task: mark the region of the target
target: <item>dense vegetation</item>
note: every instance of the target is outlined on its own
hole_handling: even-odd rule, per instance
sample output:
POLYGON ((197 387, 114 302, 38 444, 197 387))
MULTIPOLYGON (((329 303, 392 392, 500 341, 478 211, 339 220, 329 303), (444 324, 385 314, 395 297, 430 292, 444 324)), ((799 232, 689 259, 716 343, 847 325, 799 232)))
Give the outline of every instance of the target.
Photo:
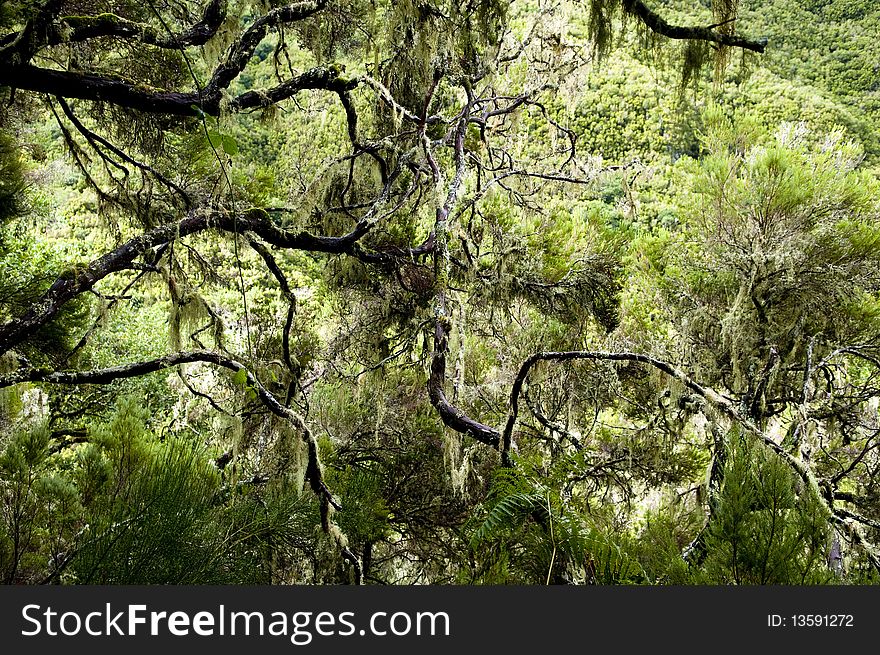
POLYGON ((880 55, 880 8, 868 0, 704 0, 477 0, 401 1, 271 0, 4 0, 0 9, 0 575, 5 583, 852 584, 880 580, 880 55))

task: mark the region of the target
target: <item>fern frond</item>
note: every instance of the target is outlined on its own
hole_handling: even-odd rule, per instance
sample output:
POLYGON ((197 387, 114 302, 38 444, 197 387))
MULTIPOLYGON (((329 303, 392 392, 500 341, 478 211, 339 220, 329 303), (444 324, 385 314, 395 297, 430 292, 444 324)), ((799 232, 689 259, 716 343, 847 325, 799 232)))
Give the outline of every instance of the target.
POLYGON ((501 535, 521 527, 528 518, 533 518, 539 522, 549 521, 550 517, 545 498, 537 494, 518 492, 504 497, 492 508, 484 521, 475 532, 471 540, 471 546, 475 547, 501 535))

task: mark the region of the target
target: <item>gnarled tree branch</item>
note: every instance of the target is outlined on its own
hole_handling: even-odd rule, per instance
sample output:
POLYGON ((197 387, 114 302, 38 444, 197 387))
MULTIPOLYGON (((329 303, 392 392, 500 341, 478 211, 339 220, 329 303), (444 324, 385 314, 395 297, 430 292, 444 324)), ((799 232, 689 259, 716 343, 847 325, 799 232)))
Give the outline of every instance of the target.
POLYGON ((844 527, 856 543, 864 548, 873 566, 880 574, 880 556, 875 548, 863 534, 858 523, 873 524, 865 519, 844 509, 834 507, 833 498, 824 493, 814 473, 806 463, 790 454, 750 420, 742 416, 731 401, 709 387, 701 385, 681 370, 666 362, 644 354, 624 352, 582 351, 536 352, 522 363, 511 390, 509 415, 502 435, 502 454, 508 452, 512 444, 512 434, 518 414, 519 399, 523 386, 532 368, 541 361, 570 361, 581 360, 604 361, 630 361, 649 365, 667 374, 707 401, 732 421, 756 437, 788 464, 804 483, 806 487, 825 507, 831 520, 844 527))
MULTIPOLYGON (((437 208, 433 233, 435 282, 436 286, 435 305, 434 347, 428 384, 429 398, 445 425, 460 433, 466 434, 481 442, 498 448, 500 435, 496 429, 478 422, 450 403, 445 395, 446 362, 449 346, 449 319, 447 304, 449 258, 448 243, 448 220, 463 182, 465 171, 464 141, 472 99, 468 89, 468 102, 456 127, 454 153, 456 169, 443 204, 437 208)), ((426 154, 433 170, 435 183, 439 185, 442 181, 437 164, 433 159, 427 139, 423 138, 426 154)), ((424 135, 424 121, 421 129, 424 135)))
POLYGON ((54 384, 80 385, 93 384, 97 385, 108 384, 116 380, 137 377, 185 364, 198 362, 210 364, 236 372, 245 371, 246 385, 253 390, 264 406, 275 415, 291 423, 300 434, 307 447, 308 455, 306 478, 314 494, 318 497, 321 507, 321 520, 324 531, 333 536, 344 558, 354 565, 356 582, 360 584, 361 568, 359 560, 349 549, 344 535, 333 526, 330 508, 337 510, 342 508, 325 483, 319 458, 317 442, 302 417, 295 411, 281 403, 247 368, 243 363, 216 352, 204 350, 180 352, 149 360, 86 371, 52 371, 43 369, 27 368, 0 377, 0 389, 27 382, 38 382, 54 384))
POLYGON ((177 34, 169 34, 150 25, 133 21, 106 12, 95 16, 64 16, 59 19, 60 26, 50 31, 48 38, 48 45, 56 45, 67 42, 79 42, 102 37, 111 37, 137 40, 145 44, 167 49, 179 49, 189 46, 200 46, 206 43, 216 34, 227 15, 227 0, 211 0, 206 7, 200 20, 185 30, 177 34))
POLYGON ((265 241, 277 247, 333 254, 346 254, 369 260, 369 254, 359 247, 358 241, 373 227, 372 215, 364 218, 347 234, 340 236, 319 236, 306 231, 289 231, 276 226, 264 210, 253 209, 240 214, 221 212, 201 213, 195 212, 179 223, 158 227, 128 241, 80 269, 74 268, 59 277, 41 297, 22 315, 0 326, 0 355, 23 341, 27 336, 53 319, 67 302, 94 287, 96 283, 113 273, 130 268, 133 261, 149 250, 183 237, 213 229, 235 233, 253 232, 265 241))
POLYGON ((740 48, 760 53, 764 53, 767 43, 767 39, 750 40, 735 34, 729 34, 710 27, 688 26, 678 26, 670 24, 661 16, 648 7, 642 0, 623 0, 623 7, 626 12, 639 18, 653 32, 671 39, 680 40, 693 40, 704 41, 724 46, 740 48))
MULTIPOLYGON (((55 70, 32 65, 31 60, 41 45, 49 45, 61 38, 56 27, 51 36, 43 23, 50 18, 32 21, 20 34, 5 36, 6 45, 0 40, 0 85, 59 96, 104 102, 148 113, 196 117, 202 113, 218 116, 223 93, 247 66, 257 47, 272 27, 302 20, 322 10, 326 4, 326 0, 311 0, 275 8, 252 23, 231 46, 204 88, 194 92, 154 89, 122 78, 91 73, 55 70)), ((64 20, 82 40, 99 36, 135 36, 146 43, 163 47, 182 47, 188 45, 202 45, 217 31, 226 13, 222 0, 213 0, 206 9, 203 20, 182 34, 162 36, 151 28, 107 14, 82 18, 69 17, 64 20)), ((318 68, 266 92, 248 92, 232 100, 233 110, 267 106, 307 88, 324 88, 338 93, 346 90, 337 73, 318 68), (276 98, 268 102, 261 100, 267 94, 276 98)), ((51 16, 47 8, 41 15, 51 16)))
POLYGON ((502 449, 511 448, 513 430, 518 414, 518 402, 522 387, 530 371, 540 361, 565 361, 582 360, 605 361, 630 361, 646 364, 658 369, 677 380, 689 389, 706 400, 729 418, 760 439, 790 465, 805 482, 818 488, 813 474, 803 462, 794 457, 769 437, 749 419, 741 415, 731 401, 714 390, 698 383, 681 370, 666 362, 644 354, 624 352, 584 351, 563 351, 559 352, 538 352, 529 357, 521 366, 511 390, 509 415, 503 432, 502 449))
MULTIPOLYGON (((219 115, 221 92, 226 89, 218 84, 202 92, 164 91, 136 84, 121 78, 82 72, 70 72, 28 65, 0 67, 0 86, 51 94, 59 97, 79 99, 107 103, 147 113, 186 117, 198 117, 202 113, 214 116, 219 115)), ((248 91, 232 99, 229 103, 230 111, 240 111, 265 107, 291 97, 302 90, 323 89, 342 95, 357 84, 357 80, 347 80, 339 76, 337 71, 321 67, 317 67, 267 91, 248 91)), ((352 110, 346 106, 347 115, 352 110)))

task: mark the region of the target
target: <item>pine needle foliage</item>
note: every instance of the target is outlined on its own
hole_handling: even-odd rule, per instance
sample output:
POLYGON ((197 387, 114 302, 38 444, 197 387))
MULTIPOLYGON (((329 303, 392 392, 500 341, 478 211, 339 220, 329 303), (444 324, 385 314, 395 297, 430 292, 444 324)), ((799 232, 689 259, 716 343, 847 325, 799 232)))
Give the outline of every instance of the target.
POLYGON ((797 483, 791 470, 775 455, 748 436, 734 430, 728 435, 727 452, 729 457, 713 518, 709 525, 707 544, 708 556, 697 579, 709 584, 743 584, 752 585, 781 584, 796 585, 829 583, 835 580, 826 560, 831 538, 827 512, 812 492, 797 483))

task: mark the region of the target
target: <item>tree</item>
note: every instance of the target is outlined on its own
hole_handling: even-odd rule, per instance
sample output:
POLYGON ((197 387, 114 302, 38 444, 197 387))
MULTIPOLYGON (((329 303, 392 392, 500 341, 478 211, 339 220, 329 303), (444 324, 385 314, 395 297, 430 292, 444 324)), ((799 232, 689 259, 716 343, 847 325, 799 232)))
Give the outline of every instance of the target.
MULTIPOLYGON (((825 511, 859 543, 867 542, 861 529, 874 530, 873 516, 861 516, 846 508, 856 497, 843 490, 859 483, 857 469, 872 470, 870 453, 875 449, 874 386, 877 331, 877 232, 873 225, 877 210, 877 180, 856 170, 862 153, 833 134, 820 146, 807 144, 802 126, 789 125, 769 139, 758 139, 746 123, 736 127, 716 109, 710 114, 709 155, 702 160, 696 181, 698 194, 685 228, 664 246, 655 262, 662 270, 661 285, 683 345, 682 355, 700 378, 721 391, 758 435, 788 457, 805 484, 826 502, 825 511)), ((720 476, 711 484, 720 490, 723 462, 712 470, 720 476)), ((726 446, 718 444, 722 459, 726 446)))
MULTIPOLYGON (((792 380, 826 375, 842 356, 870 363, 875 354, 853 335, 874 339, 863 320, 810 327, 808 334, 837 339, 821 349, 789 333, 829 284, 809 266, 817 254, 864 277, 864 293, 873 293, 871 235, 864 232, 864 211, 849 194, 829 212, 853 211, 851 227, 804 222, 801 214, 824 210, 825 194, 849 189, 850 177, 819 176, 813 194, 780 200, 784 251, 793 237, 803 252, 804 266, 765 274, 792 276, 789 291, 768 287, 766 298, 733 275, 758 312, 781 309, 751 332, 741 300, 734 310, 738 345, 727 347, 697 376, 651 352, 591 349, 617 326, 624 242, 598 209, 581 204, 576 192, 612 169, 582 154, 551 96, 580 72, 593 56, 559 36, 569 5, 561 3, 441 2, 345 3, 310 1, 264 8, 251 2, 113 3, 84 12, 54 0, 6 7, 0 41, 0 85, 7 96, 3 143, 21 141, 22 128, 51 115, 106 227, 80 263, 48 261, 34 271, 35 243, 7 256, 0 344, 10 363, 0 387, 50 389, 51 421, 62 429, 95 404, 81 389, 135 380, 177 419, 192 406, 162 399, 169 386, 154 374, 174 370, 174 383, 193 396, 193 416, 178 419, 186 430, 207 429, 228 489, 297 486, 304 479, 319 502, 319 524, 351 567, 352 581, 371 579, 380 557, 423 550, 424 577, 441 580, 452 554, 443 541, 461 525, 469 508, 419 464, 445 459, 458 482, 501 468, 526 470, 546 452, 569 498, 532 515, 547 536, 551 525, 569 525, 565 507, 590 507, 591 494, 573 490, 586 482, 632 497, 636 486, 687 481, 702 461, 650 443, 657 434, 681 434, 666 412, 641 412, 649 422, 625 445, 615 443, 616 427, 592 437, 588 413, 636 418, 620 401, 620 393, 655 394, 639 373, 645 365, 675 381, 676 402, 687 404, 682 388, 715 409, 714 421, 739 425, 782 460, 879 565, 862 528, 873 520, 834 504, 874 448, 867 446, 833 473, 772 438, 766 419, 799 406, 804 417, 793 441, 800 447, 813 405, 826 407, 825 421, 841 421, 823 397, 791 399, 792 380), (154 329, 161 319, 149 312, 166 303, 170 352, 157 352, 156 340, 122 341, 119 324, 154 329), (572 361, 565 385, 556 384, 551 366, 572 361), (518 427, 521 400, 530 410, 529 428, 518 427)), ((647 37, 682 42, 686 82, 714 50, 720 66, 733 49, 762 53, 767 42, 738 35, 733 3, 718 2, 713 27, 675 26, 640 0, 592 1, 585 19, 596 56, 607 55, 621 24, 632 23, 647 37)), ((752 200, 774 202, 775 187, 746 185, 739 201, 712 218, 751 244, 754 217, 742 211, 752 200)), ((871 374, 850 366, 846 379, 832 384, 837 397, 871 403, 871 374)), ((711 287, 732 283, 730 270, 711 269, 700 307, 708 314, 727 311, 711 287)), ((27 234, 20 207, 4 213, 4 247, 27 234)), ((21 186, 16 149, 5 145, 0 153, 15 190, 21 186)), ((705 240, 707 261, 729 264, 727 243, 705 240)), ((790 188, 833 162, 798 162, 790 188)), ((769 178, 795 155, 781 151, 761 169, 769 178)), ((749 168, 736 158, 709 164, 736 173, 749 168)), ((589 560, 573 545, 565 566, 589 560)), ((61 557, 49 575, 57 577, 73 559, 61 557)), ((129 520, 106 507, 108 526, 129 520)), ((201 506, 207 501, 199 477, 192 484, 201 506)), ((727 175, 707 197, 725 197, 727 175)), ((208 511, 192 525, 216 520, 208 511)))

